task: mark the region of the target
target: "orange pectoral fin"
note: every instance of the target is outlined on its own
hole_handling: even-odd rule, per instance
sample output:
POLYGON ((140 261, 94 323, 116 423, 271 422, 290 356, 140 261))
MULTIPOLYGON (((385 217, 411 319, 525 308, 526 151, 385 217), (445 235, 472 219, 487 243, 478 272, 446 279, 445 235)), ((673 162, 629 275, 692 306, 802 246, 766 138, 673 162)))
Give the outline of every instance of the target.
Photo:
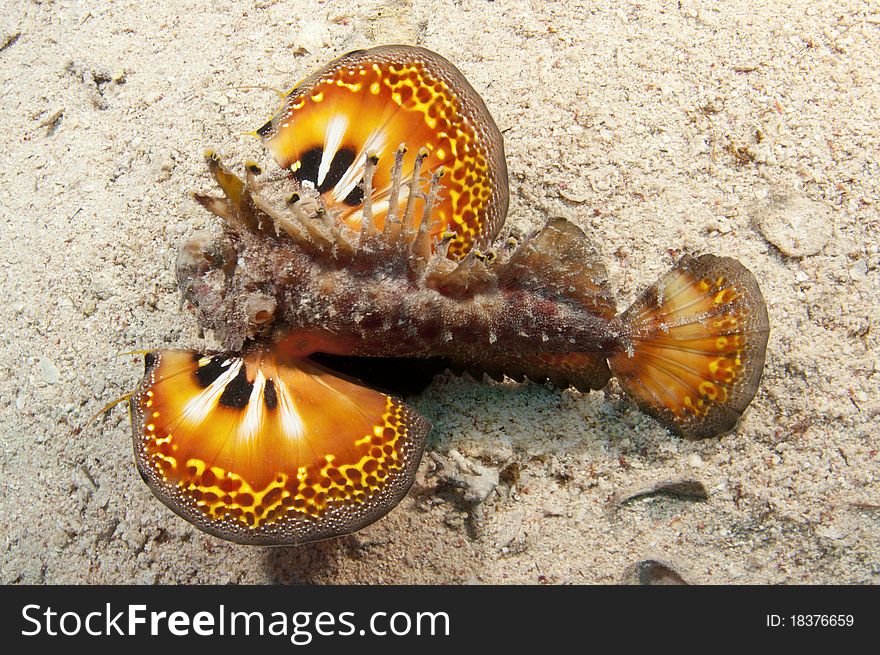
POLYGON ((341 378, 306 359, 279 360, 271 353, 201 355, 193 351, 161 350, 147 354, 145 379, 131 397, 134 445, 137 468, 157 497, 181 516, 209 534, 240 543, 267 545, 295 545, 357 531, 389 512, 410 489, 431 425, 422 417, 395 398, 341 378))
MULTIPOLYGON (((376 169, 371 190, 372 215, 381 231, 388 216, 403 212, 410 198, 407 193, 393 194, 392 161, 400 144, 406 147, 401 170, 404 189, 416 170, 417 153, 426 153, 420 171, 428 174, 443 169, 442 190, 430 212, 429 231, 434 240, 447 230, 457 234, 449 246, 449 254, 458 259, 474 247, 490 245, 506 218, 508 203, 508 183, 502 136, 483 102, 458 69, 439 55, 417 47, 394 45, 352 52, 331 62, 292 89, 283 108, 257 132, 280 166, 289 170, 298 181, 313 183, 331 212, 357 230, 364 216, 363 182, 367 157, 377 156, 381 163, 376 169)), ((412 216, 421 216, 425 202, 417 183, 412 196, 415 206, 412 216)))

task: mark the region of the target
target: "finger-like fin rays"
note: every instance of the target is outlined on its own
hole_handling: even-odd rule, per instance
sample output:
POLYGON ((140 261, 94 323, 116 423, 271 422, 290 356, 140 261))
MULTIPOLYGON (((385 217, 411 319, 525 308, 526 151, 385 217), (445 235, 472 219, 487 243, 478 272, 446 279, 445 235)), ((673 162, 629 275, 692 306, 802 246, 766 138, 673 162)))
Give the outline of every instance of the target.
MULTIPOLYGON (((412 221, 401 220, 405 240, 414 242, 413 253, 426 261, 430 255, 431 244, 428 235, 429 226, 423 223, 417 227, 413 226, 412 221), (414 229, 417 236, 411 235, 414 229)), ((403 213, 404 218, 414 216, 415 208, 415 203, 418 196, 418 186, 423 164, 429 153, 422 148, 416 155, 414 162, 412 174, 409 181, 407 203, 403 213)))
MULTIPOLYGON (((400 145, 395 153, 391 174, 391 187, 388 196, 388 209, 385 223, 383 229, 383 237, 385 242, 389 244, 398 239, 401 231, 400 202, 400 195, 403 171, 402 167, 404 154, 406 153, 405 143, 400 145)), ((410 188, 409 193, 411 196, 414 190, 410 188)), ((404 216, 409 215, 404 212, 404 216)))
MULTIPOLYGON (((346 53, 301 81, 288 93, 285 104, 257 133, 280 166, 314 183, 327 207, 351 227, 358 229, 362 199, 357 191, 367 159, 372 155, 386 161, 398 143, 406 143, 414 150, 403 159, 402 179, 419 178, 413 170, 417 148, 427 150, 426 168, 431 171, 442 165, 450 173, 443 182, 443 191, 433 212, 432 237, 448 230, 457 233, 449 248, 452 258, 460 258, 473 247, 485 248, 493 241, 506 216, 509 196, 503 137, 481 98, 454 65, 440 55, 418 47, 394 45, 346 53), (340 147, 354 153, 350 164, 332 186, 325 185, 325 176, 340 147)), ((374 187, 374 219, 381 231, 393 203, 381 204, 390 197, 392 185, 388 169, 378 169, 374 187)))
MULTIPOLYGON (((402 143, 396 152, 391 168, 392 179, 387 198, 396 195, 396 202, 383 198, 380 203, 384 213, 392 203, 396 208, 381 225, 376 219, 376 193, 366 192, 356 231, 333 217, 331 212, 322 206, 313 189, 304 185, 281 205, 275 204, 263 191, 271 191, 273 179, 263 185, 258 182, 259 168, 254 162, 246 166, 246 179, 242 180, 221 162, 213 151, 209 151, 206 157, 210 171, 224 193, 226 198, 196 195, 196 200, 212 213, 219 216, 232 231, 248 230, 275 237, 288 236, 302 246, 343 263, 348 259, 360 256, 385 259, 398 259, 421 275, 437 246, 455 238, 455 233, 444 232, 436 242, 431 237, 434 227, 432 210, 441 198, 444 169, 440 166, 425 179, 421 175, 422 163, 427 156, 424 152, 417 153, 411 179, 403 179, 401 162, 407 148, 402 143)), ((371 189, 380 161, 376 156, 369 156, 365 164, 363 184, 366 191, 371 189)), ((440 255, 446 257, 448 244, 440 255)))
POLYGON ((361 218, 360 243, 361 249, 369 241, 375 238, 377 231, 377 226, 374 221, 373 210, 373 196, 372 192, 373 184, 373 179, 376 167, 378 163, 378 156, 368 153, 365 164, 363 183, 365 194, 361 218))

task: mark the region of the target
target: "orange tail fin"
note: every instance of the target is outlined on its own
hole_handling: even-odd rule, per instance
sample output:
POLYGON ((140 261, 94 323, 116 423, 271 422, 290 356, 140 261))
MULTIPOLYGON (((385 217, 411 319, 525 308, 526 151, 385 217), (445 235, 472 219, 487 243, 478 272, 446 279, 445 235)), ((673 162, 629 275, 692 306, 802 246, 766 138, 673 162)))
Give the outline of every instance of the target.
POLYGON ((397 399, 341 378, 307 359, 281 360, 269 351, 246 355, 220 354, 205 356, 188 350, 160 350, 146 354, 144 380, 130 397, 136 465, 156 496, 177 513, 207 533, 239 543, 267 545, 293 545, 354 532, 382 517, 402 499, 412 484, 430 428, 427 421, 397 399))
POLYGON ((731 429, 756 394, 762 374, 769 328, 766 304, 754 276, 738 262, 729 258, 704 255, 697 257, 684 256, 672 270, 645 291, 627 311, 620 315, 626 348, 608 358, 610 367, 623 389, 643 410, 652 415, 673 431, 688 438, 708 438, 731 429))

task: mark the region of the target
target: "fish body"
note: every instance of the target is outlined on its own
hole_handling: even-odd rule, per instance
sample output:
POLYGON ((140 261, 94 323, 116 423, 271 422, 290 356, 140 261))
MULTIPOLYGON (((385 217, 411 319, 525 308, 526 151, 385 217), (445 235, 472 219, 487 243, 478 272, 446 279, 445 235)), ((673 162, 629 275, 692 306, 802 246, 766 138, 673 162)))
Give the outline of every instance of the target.
MULTIPOLYGON (((353 244, 347 254, 315 252, 310 241, 298 242, 285 233, 269 236, 244 229, 227 246, 234 260, 232 275, 218 275, 204 257, 191 248, 178 264, 178 277, 201 321, 231 350, 238 350, 248 341, 263 338, 290 354, 305 356, 314 352, 379 357, 427 357, 437 355, 473 359, 502 357, 511 352, 569 352, 575 343, 581 349, 607 354, 621 336, 610 298, 604 291, 583 298, 568 278, 584 275, 580 270, 563 269, 555 258, 552 270, 532 267, 526 259, 554 254, 541 250, 586 244, 586 237, 572 224, 561 219, 511 253, 481 258, 472 255, 454 263, 441 248, 422 259, 403 242, 387 242, 379 235, 358 246, 359 233, 342 227, 336 238, 353 244), (264 298, 273 308, 272 317, 256 321, 246 310, 253 297, 264 298)), ((253 221, 272 221, 265 215, 244 219, 236 216, 230 224, 243 227, 253 221)), ((202 246, 212 251, 218 248, 213 241, 202 246)))
POLYGON ((443 358, 459 371, 549 381, 583 390, 603 388, 613 376, 638 405, 676 433, 696 439, 731 430, 758 390, 769 329, 766 306, 754 276, 735 260, 708 255, 684 257, 625 311, 618 312, 598 253, 578 226, 558 217, 522 242, 497 239, 509 204, 502 136, 482 101, 457 69, 442 57, 419 48, 390 46, 344 55, 298 84, 276 116, 257 131, 283 171, 263 176, 260 166, 248 162, 241 178, 210 151, 206 162, 223 196, 196 194, 197 201, 222 220, 223 235, 194 234, 177 257, 177 277, 184 300, 226 349, 217 354, 162 350, 147 355, 145 379, 130 397, 137 467, 160 500, 202 529, 235 542, 275 545, 301 543, 358 530, 391 509, 410 487, 431 426, 397 397, 367 387, 314 360, 318 354, 382 358, 443 358))

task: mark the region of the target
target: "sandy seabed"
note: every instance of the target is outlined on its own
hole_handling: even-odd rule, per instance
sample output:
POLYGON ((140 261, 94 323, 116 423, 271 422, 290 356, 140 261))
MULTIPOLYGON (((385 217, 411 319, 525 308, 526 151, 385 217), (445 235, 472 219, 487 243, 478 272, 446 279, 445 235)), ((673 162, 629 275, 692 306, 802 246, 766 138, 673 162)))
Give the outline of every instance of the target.
POLYGON ((360 583, 612 583, 632 578, 635 563, 654 559, 671 567, 656 578, 702 583, 877 583, 880 579, 880 355, 878 351, 878 246, 880 187, 880 9, 870 1, 594 2, 399 0, 395 2, 281 1, 200 3, 4 2, 0 20, 0 214, 3 224, 0 386, 0 535, 0 583, 223 583, 308 582, 360 583), (173 268, 177 250, 187 235, 214 222, 188 194, 212 189, 201 153, 213 146, 229 161, 268 160, 258 141, 243 135, 263 123, 279 105, 276 93, 346 50, 393 42, 420 44, 453 60, 483 97, 505 136, 512 196, 507 231, 524 235, 558 214, 576 222, 598 244, 622 308, 685 252, 712 252, 737 258, 756 274, 769 305, 772 327, 762 388, 734 432, 698 443, 674 437, 627 401, 615 384, 589 395, 535 384, 487 383, 445 374, 412 401, 435 425, 414 490, 391 515, 355 535, 295 548, 246 548, 208 537, 180 519, 155 499, 134 468, 127 413, 119 408, 83 431, 77 431, 102 405, 134 388, 142 369, 138 357, 113 355, 137 348, 215 346, 180 306, 173 268), (671 480, 672 494, 652 493, 671 480))

